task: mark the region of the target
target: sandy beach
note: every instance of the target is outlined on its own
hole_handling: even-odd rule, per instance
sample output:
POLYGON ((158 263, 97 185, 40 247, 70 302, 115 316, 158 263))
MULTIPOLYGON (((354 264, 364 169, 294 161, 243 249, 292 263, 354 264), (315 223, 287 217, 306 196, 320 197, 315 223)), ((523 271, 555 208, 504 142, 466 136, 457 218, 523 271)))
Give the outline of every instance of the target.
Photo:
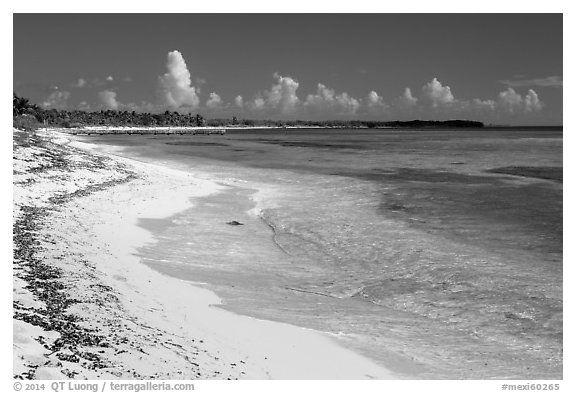
POLYGON ((164 219, 194 205, 194 198, 216 195, 224 187, 210 180, 197 178, 186 172, 91 151, 91 145, 70 141, 66 135, 48 131, 32 136, 14 129, 13 187, 14 251, 14 305, 13 374, 15 378, 36 379, 395 379, 400 377, 368 359, 338 345, 326 335, 309 329, 237 315, 213 306, 221 300, 211 291, 159 273, 144 265, 135 254, 137 248, 154 240, 149 232, 137 225, 139 219, 164 219))

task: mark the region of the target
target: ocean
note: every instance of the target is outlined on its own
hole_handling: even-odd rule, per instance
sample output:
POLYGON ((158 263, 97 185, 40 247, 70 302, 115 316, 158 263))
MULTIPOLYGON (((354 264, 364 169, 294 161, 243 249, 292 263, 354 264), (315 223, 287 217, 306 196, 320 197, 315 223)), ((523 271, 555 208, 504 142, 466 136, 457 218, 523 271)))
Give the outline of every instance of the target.
POLYGON ((563 359, 562 234, 563 157, 561 128, 528 128, 331 130, 309 129, 227 131, 227 135, 88 136, 81 139, 103 146, 122 146, 120 155, 178 168, 222 183, 223 192, 193 201, 193 207, 165 220, 142 219, 141 225, 153 232, 156 240, 138 250, 143 263, 161 272, 209 288, 222 297, 222 308, 244 315, 287 323, 324 332, 342 344, 409 378, 444 379, 561 379, 563 359))

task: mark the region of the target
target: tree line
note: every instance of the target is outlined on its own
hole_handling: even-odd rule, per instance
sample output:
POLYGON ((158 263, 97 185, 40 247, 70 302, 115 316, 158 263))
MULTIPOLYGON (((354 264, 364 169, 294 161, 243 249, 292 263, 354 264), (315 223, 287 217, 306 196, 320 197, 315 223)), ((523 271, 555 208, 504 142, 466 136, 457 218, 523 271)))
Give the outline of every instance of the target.
POLYGON ((153 113, 130 111, 107 110, 93 111, 45 109, 13 93, 13 114, 15 123, 38 123, 37 126, 46 126, 70 128, 80 128, 86 126, 114 126, 145 127, 163 126, 184 127, 199 127, 206 126, 225 127, 315 127, 338 128, 379 128, 392 127, 396 128, 407 127, 414 128, 437 127, 484 127, 482 122, 463 120, 433 121, 416 120, 412 121, 378 121, 356 120, 264 120, 242 119, 206 119, 200 114, 183 113, 167 111, 160 113, 153 113))

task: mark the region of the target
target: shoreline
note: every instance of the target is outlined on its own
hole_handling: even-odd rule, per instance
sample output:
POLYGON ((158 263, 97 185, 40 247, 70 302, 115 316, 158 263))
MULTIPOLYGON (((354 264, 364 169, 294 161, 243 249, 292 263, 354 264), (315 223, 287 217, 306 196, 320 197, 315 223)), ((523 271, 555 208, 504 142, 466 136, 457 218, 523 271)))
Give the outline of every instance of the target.
MULTIPOLYGON (((160 378, 213 379, 391 379, 400 377, 367 359, 340 346, 324 334, 295 326, 237 315, 214 306, 221 302, 213 292, 161 274, 143 264, 134 253, 137 247, 153 240, 152 234, 137 225, 140 218, 165 219, 193 205, 190 198, 208 196, 221 190, 222 186, 208 180, 199 179, 185 172, 91 151, 89 146, 74 142, 67 146, 61 146, 67 136, 48 133, 63 149, 76 150, 76 155, 83 156, 76 149, 81 146, 85 155, 113 161, 134 174, 136 178, 63 202, 47 230, 59 224, 59 241, 51 245, 55 252, 65 244, 75 252, 80 254, 94 277, 87 278, 87 286, 75 282, 74 296, 85 299, 89 288, 107 287, 106 294, 117 298, 117 302, 72 303, 67 311, 79 316, 83 324, 97 322, 97 328, 104 330, 110 325, 116 337, 123 336, 134 345, 112 343, 100 356, 107 366, 87 371, 81 361, 74 363, 53 353, 46 357, 46 343, 59 340, 56 335, 44 334, 44 350, 38 346, 38 326, 16 319, 20 340, 15 340, 14 371, 22 369, 22 363, 37 361, 34 376, 62 378, 61 370, 74 370, 73 378, 153 378, 152 369, 160 378), (100 312, 95 322, 91 316, 95 306, 100 312), (44 361, 51 357, 48 362, 40 365, 38 360, 44 361), (122 319, 132 322, 122 326, 122 319)), ((73 271, 81 282, 81 269, 71 260, 63 259, 57 266, 64 271, 62 282, 65 286, 73 271)), ((29 297, 23 286, 14 299, 29 297)))

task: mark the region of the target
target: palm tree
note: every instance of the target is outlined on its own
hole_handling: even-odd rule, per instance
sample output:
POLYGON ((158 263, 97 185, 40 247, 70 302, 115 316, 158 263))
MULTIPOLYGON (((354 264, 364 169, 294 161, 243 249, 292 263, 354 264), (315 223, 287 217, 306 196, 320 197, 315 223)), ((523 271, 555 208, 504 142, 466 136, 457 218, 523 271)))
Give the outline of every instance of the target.
POLYGON ((18 97, 14 92, 13 95, 13 115, 15 116, 22 115, 29 106, 29 100, 23 97, 18 97))

